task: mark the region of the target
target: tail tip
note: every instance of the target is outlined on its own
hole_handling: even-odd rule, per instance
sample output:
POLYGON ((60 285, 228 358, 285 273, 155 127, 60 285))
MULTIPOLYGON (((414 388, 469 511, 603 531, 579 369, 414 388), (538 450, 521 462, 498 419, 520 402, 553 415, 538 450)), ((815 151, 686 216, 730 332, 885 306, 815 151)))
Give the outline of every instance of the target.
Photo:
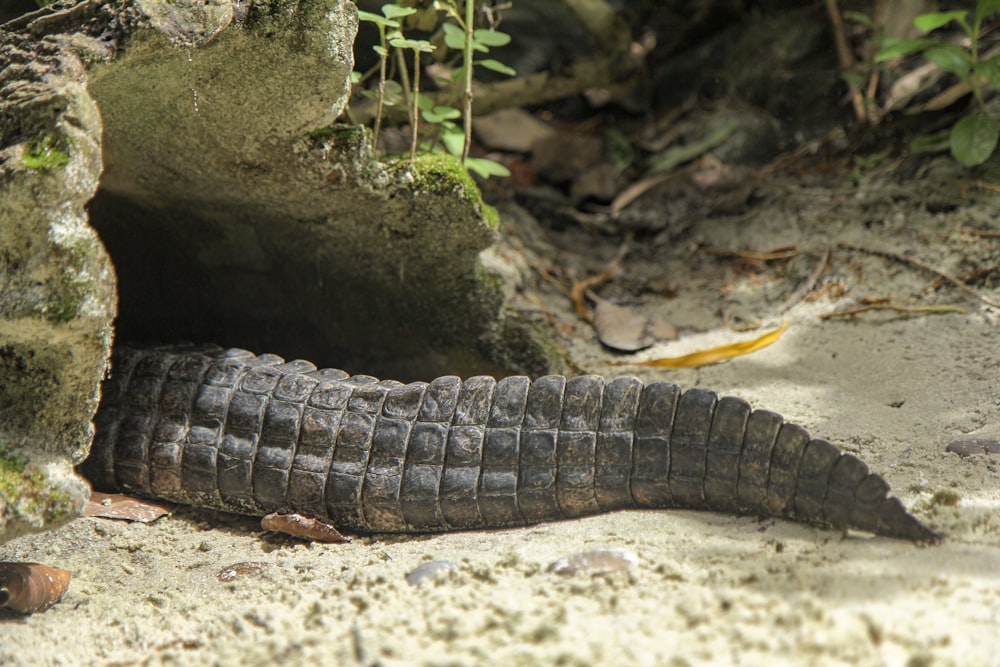
POLYGON ((910 540, 914 542, 931 545, 938 544, 942 541, 942 537, 920 522, 917 518, 910 514, 900 500, 894 497, 888 497, 879 507, 877 535, 910 540))

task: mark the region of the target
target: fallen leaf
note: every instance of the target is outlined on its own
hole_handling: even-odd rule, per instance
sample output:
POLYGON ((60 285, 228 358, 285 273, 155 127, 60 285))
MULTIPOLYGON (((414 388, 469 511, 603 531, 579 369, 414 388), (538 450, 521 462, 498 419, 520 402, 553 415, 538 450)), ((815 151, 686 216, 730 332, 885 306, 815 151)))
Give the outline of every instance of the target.
POLYGON ((633 352, 646 348, 659 341, 677 339, 677 329, 670 323, 647 316, 628 307, 618 305, 608 300, 592 297, 595 304, 592 319, 594 328, 601 343, 615 350, 633 352))
POLYGON ((338 543, 351 542, 350 538, 343 535, 332 525, 310 517, 295 513, 289 514, 271 513, 261 518, 261 526, 264 530, 284 533, 293 537, 319 542, 338 543))
POLYGON ((172 506, 137 498, 122 494, 110 494, 94 491, 83 512, 84 516, 143 522, 151 522, 172 512, 172 506))
POLYGON ((532 114, 521 109, 513 108, 496 111, 488 115, 474 118, 473 129, 482 144, 496 150, 529 153, 536 142, 555 134, 555 130, 532 114))
POLYGON ((767 346, 778 340, 787 327, 788 322, 784 321, 780 327, 752 340, 729 344, 700 351, 674 358, 662 358, 638 362, 623 362, 647 367, 668 368, 679 368, 703 366, 738 356, 748 354, 767 346))

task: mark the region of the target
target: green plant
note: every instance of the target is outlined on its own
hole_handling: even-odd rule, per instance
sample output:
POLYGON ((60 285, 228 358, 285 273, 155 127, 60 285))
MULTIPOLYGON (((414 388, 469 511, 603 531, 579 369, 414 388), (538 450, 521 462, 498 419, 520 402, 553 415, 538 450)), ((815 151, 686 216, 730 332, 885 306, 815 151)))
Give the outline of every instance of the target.
POLYGON ((876 57, 877 63, 921 51, 925 58, 943 70, 957 75, 972 91, 978 110, 959 120, 950 130, 950 146, 953 156, 966 167, 984 163, 996 150, 1000 136, 1000 123, 987 112, 984 97, 984 85, 1000 91, 1000 55, 983 58, 979 50, 979 37, 984 19, 1000 9, 1000 0, 978 0, 970 25, 968 11, 931 12, 919 15, 914 20, 914 25, 924 33, 930 33, 952 22, 958 23, 968 37, 968 47, 945 43, 933 37, 907 40, 885 39, 876 57))
MULTIPOLYGON (((431 6, 419 13, 414 8, 393 4, 382 5, 382 15, 360 11, 359 19, 375 24, 379 31, 379 44, 372 47, 379 56, 379 78, 373 136, 373 147, 377 142, 385 107, 392 107, 405 100, 411 128, 411 162, 414 158, 419 142, 421 118, 430 126, 429 139, 423 146, 428 150, 437 150, 438 141, 448 153, 461 157, 463 166, 485 178, 494 175, 507 176, 510 172, 501 164, 482 158, 470 158, 468 154, 471 140, 473 92, 472 87, 474 67, 478 66, 511 76, 516 74, 514 70, 493 58, 476 58, 476 53, 485 54, 491 48, 509 43, 510 36, 495 29, 476 29, 474 21, 475 4, 472 0, 462 3, 458 0, 435 0, 431 6), (446 88, 446 98, 457 99, 460 81, 464 98, 464 112, 420 92, 420 54, 433 52, 435 48, 431 41, 406 38, 401 20, 408 17, 422 28, 432 28, 439 23, 445 46, 461 53, 461 65, 452 71, 450 78, 440 78, 436 81, 446 88), (387 67, 391 46, 398 56, 400 83, 387 78, 387 67), (405 51, 413 52, 413 69, 412 82, 403 55, 405 51), (464 121, 461 129, 453 121, 462 116, 464 121), (444 13, 444 21, 438 21, 439 12, 444 13)), ((355 72, 352 81, 357 83, 365 77, 355 72)))
POLYGON ((64 147, 52 134, 41 134, 28 144, 22 156, 21 161, 26 168, 45 171, 62 167, 69 163, 70 158, 64 147))
MULTIPOLYGON (((394 104, 394 100, 398 98, 389 84, 393 84, 398 87, 397 83, 387 81, 387 65, 389 53, 389 40, 398 37, 402 37, 401 24, 396 19, 415 13, 414 9, 391 4, 387 4, 382 7, 383 16, 364 11, 358 11, 360 20, 373 23, 377 28, 379 32, 380 43, 372 47, 379 57, 379 76, 376 109, 373 132, 373 147, 377 145, 384 107, 386 103, 387 87, 389 85, 390 104, 394 104)), ((352 76, 357 81, 361 80, 359 76, 352 76)))

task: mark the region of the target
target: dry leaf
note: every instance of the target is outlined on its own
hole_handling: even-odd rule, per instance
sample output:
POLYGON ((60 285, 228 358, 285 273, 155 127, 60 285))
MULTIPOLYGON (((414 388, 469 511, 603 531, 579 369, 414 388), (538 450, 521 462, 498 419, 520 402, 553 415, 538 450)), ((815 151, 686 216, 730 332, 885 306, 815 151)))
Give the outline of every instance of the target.
POLYGON ((319 542, 338 543, 350 542, 351 540, 337 531, 333 525, 325 523, 319 520, 295 513, 289 514, 271 513, 261 518, 261 526, 264 530, 284 533, 293 537, 319 542))
POLYGON ((142 499, 122 494, 110 494, 94 491, 83 512, 83 516, 126 520, 141 522, 151 522, 172 512, 172 506, 163 504, 159 502, 142 499))
POLYGON ((554 134, 555 130, 532 114, 519 108, 512 108, 497 111, 488 115, 476 117, 473 124, 473 129, 482 144, 495 150, 509 151, 529 153, 535 143, 554 134))
POLYGON ((694 367, 711 364, 716 362, 750 353, 765 347, 778 340, 787 327, 788 322, 784 321, 780 327, 752 340, 720 346, 673 358, 662 358, 639 362, 630 362, 636 365, 661 368, 677 368, 694 367))
POLYGON ((659 341, 677 339, 677 329, 670 323, 649 317, 631 308, 618 305, 606 300, 592 297, 595 303, 592 319, 593 325, 602 344, 619 351, 634 352, 648 347, 659 341))

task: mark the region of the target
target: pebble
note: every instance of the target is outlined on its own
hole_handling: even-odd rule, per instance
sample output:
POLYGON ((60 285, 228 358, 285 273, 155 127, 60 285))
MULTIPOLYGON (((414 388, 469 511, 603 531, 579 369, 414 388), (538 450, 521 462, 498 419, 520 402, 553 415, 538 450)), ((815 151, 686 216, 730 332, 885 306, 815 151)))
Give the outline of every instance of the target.
POLYGON ((618 549, 600 549, 576 553, 553 561, 547 568, 547 572, 553 573, 563 576, 572 576, 578 573, 584 573, 594 575, 601 575, 626 570, 639 562, 638 556, 630 551, 618 549))
POLYGON ((1000 441, 985 439, 961 439, 950 442, 946 447, 946 452, 953 452, 964 458, 976 455, 1000 454, 1000 441))
POLYGON ((405 575, 405 580, 412 586, 416 586, 428 579, 432 579, 440 573, 445 573, 450 572, 458 568, 458 564, 452 561, 444 560, 434 560, 424 562, 405 575))

